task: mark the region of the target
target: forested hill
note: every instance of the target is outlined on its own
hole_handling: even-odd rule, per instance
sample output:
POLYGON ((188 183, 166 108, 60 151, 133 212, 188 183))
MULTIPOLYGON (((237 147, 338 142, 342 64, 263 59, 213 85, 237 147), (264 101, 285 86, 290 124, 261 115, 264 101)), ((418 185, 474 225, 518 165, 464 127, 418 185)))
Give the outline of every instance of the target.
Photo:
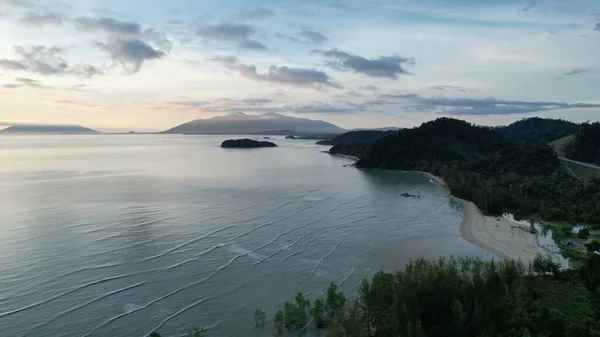
POLYGON ((546 144, 553 141, 575 133, 578 129, 579 125, 575 123, 563 120, 555 119, 545 119, 536 117, 521 120, 504 127, 499 127, 498 130, 504 135, 509 138, 519 141, 531 142, 535 143, 546 144))
POLYGON ((575 134, 575 137, 572 144, 567 147, 566 151, 569 158, 580 161, 600 165, 600 123, 597 122, 592 124, 583 124, 575 134))
POLYGON ((507 137, 497 129, 475 126, 463 121, 449 118, 441 118, 412 129, 407 129, 379 139, 365 149, 357 163, 358 168, 371 168, 426 171, 442 176, 453 194, 458 197, 473 201, 484 212, 490 214, 500 214, 504 212, 511 212, 522 217, 537 214, 550 221, 573 221, 600 224, 600 181, 585 183, 578 181, 564 173, 555 154, 549 146, 545 145, 517 141, 507 137))
POLYGON ((378 139, 383 137, 397 132, 397 130, 384 131, 374 130, 365 130, 361 131, 353 131, 347 132, 337 136, 330 140, 325 140, 317 142, 317 144, 322 145, 343 145, 360 144, 371 143, 378 139))
POLYGON ((397 133, 397 130, 384 131, 372 130, 365 130, 361 131, 353 131, 341 134, 330 140, 319 141, 317 144, 322 145, 334 145, 329 151, 332 154, 344 154, 358 157, 362 157, 367 147, 375 141, 383 137, 397 133))

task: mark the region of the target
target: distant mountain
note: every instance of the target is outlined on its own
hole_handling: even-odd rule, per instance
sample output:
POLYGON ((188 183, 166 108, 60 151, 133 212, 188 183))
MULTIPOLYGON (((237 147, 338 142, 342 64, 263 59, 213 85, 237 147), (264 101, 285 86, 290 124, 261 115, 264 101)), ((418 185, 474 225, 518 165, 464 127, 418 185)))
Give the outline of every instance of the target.
POLYGON ((343 133, 345 130, 330 123, 318 120, 313 120, 305 118, 296 118, 274 113, 268 113, 261 115, 247 115, 243 113, 234 113, 223 116, 221 116, 205 119, 199 119, 175 127, 164 132, 168 134, 274 134, 278 134, 284 130, 288 134, 336 134, 343 133))
POLYGON ((88 128, 77 125, 14 125, 2 130, 0 130, 0 134, 96 134, 100 132, 88 128))

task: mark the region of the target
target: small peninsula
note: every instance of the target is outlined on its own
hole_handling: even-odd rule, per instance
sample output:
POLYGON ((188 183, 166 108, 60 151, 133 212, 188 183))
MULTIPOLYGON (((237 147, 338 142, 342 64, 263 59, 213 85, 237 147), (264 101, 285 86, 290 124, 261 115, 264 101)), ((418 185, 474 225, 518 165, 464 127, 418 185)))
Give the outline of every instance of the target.
POLYGON ((231 139, 223 142, 221 145, 222 148, 256 148, 273 147, 277 147, 277 144, 267 141, 260 141, 249 139, 231 139))

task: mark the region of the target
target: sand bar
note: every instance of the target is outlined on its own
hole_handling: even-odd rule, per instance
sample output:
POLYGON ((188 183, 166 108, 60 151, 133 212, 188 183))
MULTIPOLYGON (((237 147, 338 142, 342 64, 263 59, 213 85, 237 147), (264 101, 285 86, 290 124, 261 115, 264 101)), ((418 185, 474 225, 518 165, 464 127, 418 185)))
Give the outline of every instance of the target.
MULTIPOLYGON (((487 251, 497 257, 504 259, 509 259, 520 260, 526 264, 533 260, 537 254, 548 255, 549 253, 546 249, 538 245, 536 235, 529 232, 529 228, 523 225, 509 220, 503 217, 484 216, 474 203, 450 195, 446 189, 449 199, 453 200, 461 204, 464 215, 460 229, 461 235, 465 240, 487 251)), ((426 176, 436 182, 445 187, 444 180, 427 172, 421 172, 426 176)))

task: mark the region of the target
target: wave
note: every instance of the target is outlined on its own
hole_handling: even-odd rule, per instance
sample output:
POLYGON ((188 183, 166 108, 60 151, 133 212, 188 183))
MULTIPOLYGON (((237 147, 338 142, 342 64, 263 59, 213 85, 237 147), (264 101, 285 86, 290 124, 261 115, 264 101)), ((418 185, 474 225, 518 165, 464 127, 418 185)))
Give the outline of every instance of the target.
POLYGON ((373 248, 373 245, 371 244, 369 249, 365 255, 365 256, 358 264, 354 265, 352 269, 350 271, 338 284, 339 287, 341 287, 345 282, 355 271, 358 266, 362 265, 367 258, 369 254, 373 248))
POLYGON ((145 282, 141 282, 128 286, 124 288, 118 289, 102 295, 93 299, 82 304, 65 311, 59 313, 50 319, 42 323, 36 325, 31 328, 25 335, 26 336, 31 334, 40 328, 51 323, 64 316, 70 313, 101 300, 109 297, 116 294, 132 289, 145 284, 145 282))
POLYGON ((152 269, 144 271, 118 275, 87 283, 76 287, 72 289, 57 295, 51 297, 41 301, 36 302, 32 304, 16 309, 2 313, 0 313, 0 318, 1 318, 15 314, 32 308, 37 307, 52 301, 63 297, 89 287, 110 281, 118 279, 135 275, 139 275, 150 272, 159 271, 162 269, 152 269))

